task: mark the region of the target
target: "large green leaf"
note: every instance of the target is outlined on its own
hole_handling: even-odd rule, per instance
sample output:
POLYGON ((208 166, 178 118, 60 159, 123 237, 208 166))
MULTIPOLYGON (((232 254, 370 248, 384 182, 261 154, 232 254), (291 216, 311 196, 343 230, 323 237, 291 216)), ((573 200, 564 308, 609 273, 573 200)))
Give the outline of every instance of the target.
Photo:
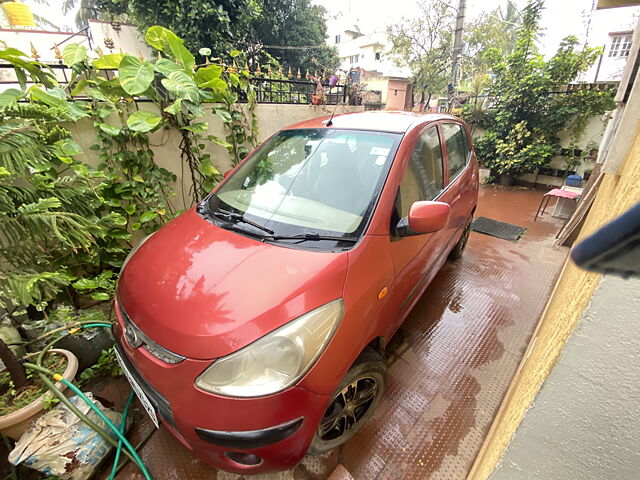
POLYGON ((106 123, 100 122, 96 122, 96 124, 100 130, 109 135, 113 136, 117 135, 121 133, 121 129, 115 126, 106 123))
POLYGON ((200 98, 199 95, 199 90, 197 85, 192 78, 183 71, 174 71, 169 74, 167 78, 161 80, 162 85, 170 92, 179 98, 190 101, 194 103, 198 103, 200 98))
POLYGON ((210 157, 201 161, 198 167, 198 169, 203 175, 207 176, 211 176, 218 175, 219 171, 215 167, 210 157))
POLYGON ((208 127, 208 123, 206 122, 198 122, 200 123, 195 123, 188 126, 182 127, 182 129, 196 133, 201 133, 207 131, 208 127))
POLYGON ((228 111, 218 108, 214 108, 214 112, 224 121, 222 122, 228 123, 232 121, 232 119, 231 115, 228 111))
POLYGON ((85 46, 77 44, 68 44, 63 50, 62 55, 64 64, 70 67, 87 59, 87 51, 85 46))
POLYGON ((166 33, 168 30, 163 27, 155 25, 148 28, 145 34, 145 39, 148 44, 154 48, 165 53, 169 53, 164 49, 168 49, 168 45, 166 42, 166 33))
POLYGON ((66 138, 56 141, 55 145, 61 154, 68 156, 78 155, 83 153, 81 146, 71 138, 66 138))
POLYGON ((164 58, 160 58, 155 62, 154 67, 156 71, 166 76, 168 76, 171 72, 175 71, 179 71, 183 69, 181 65, 178 64, 171 60, 164 58))
POLYGON ((156 113, 144 111, 137 111, 132 113, 127 120, 127 125, 130 130, 138 132, 148 132, 153 130, 159 126, 162 120, 162 117, 156 113))
POLYGON ((182 99, 178 98, 174 103, 164 108, 164 111, 171 114, 176 115, 181 111, 181 109, 182 99))
POLYGON ((145 38, 148 44, 159 50, 183 66, 186 73, 193 76, 193 69, 195 65, 195 58, 184 45, 184 41, 179 37, 169 30, 160 26, 152 26, 146 31, 145 38))
POLYGON ((125 91, 131 95, 137 95, 143 93, 149 88, 154 76, 154 70, 153 65, 149 62, 143 62, 137 58, 129 54, 125 54, 121 61, 118 69, 120 84, 125 91))
POLYGON ((140 216, 140 223, 145 223, 152 220, 157 217, 157 212, 147 211, 140 216))
POLYGON ((197 83, 199 87, 204 88, 210 88, 220 80, 220 76, 222 72, 222 67, 217 65, 210 65, 204 68, 201 68, 196 72, 195 77, 197 83))
POLYGON ((228 149, 232 147, 232 145, 216 136, 212 135, 207 135, 207 139, 213 143, 228 149))
POLYGON ((117 69, 125 54, 119 53, 115 54, 109 54, 103 55, 97 59, 93 61, 94 68, 99 69, 117 69))
POLYGON ((18 100, 22 98, 26 95, 23 91, 17 89, 11 88, 0 93, 0 107, 3 107, 9 105, 18 100))
POLYGON ((45 91, 37 86, 33 86, 28 89, 32 99, 43 103, 49 106, 53 106, 66 108, 67 104, 66 100, 58 95, 54 94, 54 90, 45 91))

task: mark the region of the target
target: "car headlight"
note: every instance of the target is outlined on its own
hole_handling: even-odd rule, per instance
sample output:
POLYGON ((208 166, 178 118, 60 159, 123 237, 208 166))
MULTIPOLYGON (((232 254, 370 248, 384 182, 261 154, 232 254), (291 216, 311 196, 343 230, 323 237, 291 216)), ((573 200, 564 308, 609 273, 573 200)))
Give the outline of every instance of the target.
POLYGON ((217 360, 196 379, 195 385, 205 391, 226 396, 241 397, 255 397, 276 393, 292 385, 306 374, 326 348, 342 318, 344 309, 342 299, 337 299, 313 310, 299 317, 240 350, 217 360))

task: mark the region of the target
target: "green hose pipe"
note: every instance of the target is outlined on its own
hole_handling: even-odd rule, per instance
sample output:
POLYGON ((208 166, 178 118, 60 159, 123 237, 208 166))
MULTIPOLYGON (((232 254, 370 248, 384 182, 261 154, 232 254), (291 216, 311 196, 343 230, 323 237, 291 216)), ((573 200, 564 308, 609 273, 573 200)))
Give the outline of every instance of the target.
MULTIPOLYGON (((139 451, 142 446, 148 441, 156 430, 153 426, 145 435, 135 446, 135 451, 139 451)), ((130 459, 131 458, 126 456, 117 468, 116 471, 116 475, 126 466, 130 459)))
POLYGON ((83 328, 83 325, 92 325, 110 327, 113 325, 109 323, 97 323, 93 320, 89 320, 85 321, 74 322, 69 324, 52 330, 42 334, 35 338, 31 340, 24 342, 17 342, 9 344, 10 346, 15 345, 21 345, 26 346, 41 340, 59 332, 64 332, 76 328, 83 328))
MULTIPOLYGON (((109 480, 114 480, 116 473, 122 450, 123 443, 119 440, 117 449, 110 476, 109 475, 109 480)), ((121 432, 124 433, 126 426, 127 415, 131 404, 134 397, 134 391, 132 390, 129 397, 124 409, 120 429, 121 432)))
POLYGON ((123 443, 125 447, 127 447, 135 459, 143 474, 147 480, 151 480, 151 477, 144 464, 133 447, 123 434, 119 430, 104 414, 89 398, 85 396, 83 392, 72 383, 62 377, 58 374, 55 374, 55 379, 61 381, 84 400, 89 406, 116 434, 123 443))
MULTIPOLYGON (((55 373, 37 365, 25 362, 23 365, 27 368, 37 371, 41 380, 58 399, 82 421, 116 449, 119 443, 111 437, 108 433, 85 415, 72 403, 68 399, 45 374, 53 376, 55 373)), ((124 452, 129 459, 135 461, 135 459, 127 449, 124 452)))
POLYGON ((56 344, 67 336, 76 332, 81 328, 86 328, 98 326, 103 327, 110 327, 111 324, 90 322, 69 330, 59 337, 48 343, 39 353, 36 360, 36 364, 25 362, 23 366, 37 371, 41 379, 54 394, 75 414, 85 423, 103 438, 118 449, 118 453, 122 451, 122 444, 126 447, 125 454, 138 465, 146 480, 152 480, 148 471, 136 451, 131 445, 123 434, 84 393, 73 384, 59 375, 41 366, 45 354, 56 344), (44 374, 52 375, 56 381, 60 381, 78 395, 119 438, 119 442, 116 443, 114 439, 100 427, 93 422, 85 415, 76 408, 55 386, 44 374))
POLYGON ((94 323, 83 324, 71 329, 67 329, 67 331, 63 331, 62 335, 49 342, 39 353, 36 359, 36 364, 41 365, 45 355, 48 350, 52 348, 60 341, 68 336, 73 334, 83 328, 94 327, 98 326, 101 327, 111 327, 111 324, 103 323, 94 323))
POLYGON ((82 328, 99 327, 105 327, 109 328, 112 327, 112 324, 108 323, 91 323, 89 324, 84 324, 80 327, 82 328))

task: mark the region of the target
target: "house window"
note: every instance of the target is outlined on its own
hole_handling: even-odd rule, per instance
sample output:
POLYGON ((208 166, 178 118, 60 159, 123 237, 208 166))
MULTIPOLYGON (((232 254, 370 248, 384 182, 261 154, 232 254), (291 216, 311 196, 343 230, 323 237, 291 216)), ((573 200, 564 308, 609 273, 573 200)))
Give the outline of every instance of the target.
POLYGON ((341 42, 341 37, 340 35, 336 35, 335 38, 335 43, 338 44, 341 42))
POLYGON ((609 51, 609 57, 627 57, 630 51, 632 40, 632 34, 619 34, 617 35, 612 35, 611 37, 612 39, 609 51))
POLYGON ((357 63, 359 60, 359 55, 354 55, 349 57, 349 60, 351 64, 357 63))
POLYGON ((375 55, 375 59, 376 61, 380 61, 381 59, 381 52, 376 52, 375 55))

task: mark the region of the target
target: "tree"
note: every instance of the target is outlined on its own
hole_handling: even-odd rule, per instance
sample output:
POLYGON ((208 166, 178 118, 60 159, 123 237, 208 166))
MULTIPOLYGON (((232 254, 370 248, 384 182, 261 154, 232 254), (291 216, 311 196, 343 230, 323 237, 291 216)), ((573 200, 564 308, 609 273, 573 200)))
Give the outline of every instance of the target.
MULTIPOLYGON (((411 67, 414 90, 427 97, 427 104, 432 95, 446 93, 450 78, 456 10, 443 2, 436 2, 421 0, 418 4, 418 13, 415 17, 403 19, 399 24, 389 27, 387 32, 392 45, 391 54, 398 65, 411 67)), ((499 8, 489 12, 484 12, 477 18, 469 22, 464 31, 465 54, 461 57, 456 84, 475 83, 489 71, 489 64, 483 53, 491 47, 503 53, 511 53, 515 44, 515 35, 521 14, 517 10, 511 1, 507 0, 506 9, 499 8)))
MULTIPOLYGON (((309 0, 262 0, 261 14, 253 21, 251 36, 254 44, 250 47, 256 50, 262 50, 272 57, 276 58, 282 65, 297 68, 313 70, 320 65, 332 70, 338 67, 339 62, 335 48, 329 47, 326 43, 326 35, 325 8, 319 5, 311 5, 309 0)), ((264 55, 257 55, 262 64, 268 57, 264 55)))
POLYGON ((262 3, 258 0, 216 0, 204 1, 182 0, 90 0, 91 6, 99 11, 103 18, 123 18, 137 25, 141 32, 145 32, 150 26, 159 25, 169 29, 184 40, 186 48, 197 53, 202 48, 209 48, 215 56, 224 56, 249 38, 252 23, 260 14, 262 3))
POLYGON ((448 83, 452 57, 452 44, 455 22, 455 11, 442 2, 432 2, 428 0, 419 0, 416 15, 411 18, 404 18, 396 25, 388 27, 387 34, 392 45, 391 55, 397 65, 411 68, 414 91, 428 97, 427 104, 432 95, 443 93, 448 83))
POLYGON ((185 40, 185 46, 196 53, 202 48, 209 48, 214 57, 227 57, 227 52, 237 49, 247 51, 249 58, 264 64, 274 59, 287 67, 311 69, 320 65, 330 68, 336 67, 338 63, 335 50, 326 44, 325 7, 311 4, 310 0, 217 0, 202 2, 191 0, 65 0, 63 7, 68 11, 80 2, 79 22, 86 22, 85 18, 125 19, 137 25, 142 32, 152 25, 159 25, 169 29, 185 40))
MULTIPOLYGON (((540 15, 545 0, 531 0, 525 9, 522 23, 517 32, 514 52, 506 55, 497 49, 488 50, 486 57, 493 72, 493 81, 488 89, 490 109, 484 117, 486 132, 476 143, 476 149, 480 159, 498 175, 517 175, 530 172, 549 163, 559 149, 558 132, 571 128, 575 139, 579 137, 588 118, 613 107, 612 91, 581 89, 567 89, 567 85, 594 62, 600 53, 599 48, 588 48, 578 49, 578 38, 571 36, 564 39, 553 57, 547 61, 536 51, 535 42, 538 34, 540 15)), ((475 106, 471 104, 465 108, 464 116, 472 122, 475 106)))
POLYGON ((496 49, 506 55, 512 53, 515 47, 517 30, 522 19, 522 15, 511 0, 508 0, 504 9, 500 7, 488 12, 483 12, 476 18, 469 21, 465 27, 464 37, 465 53, 461 62, 461 76, 462 82, 468 82, 479 75, 487 74, 490 67, 489 62, 485 54, 489 47, 496 49))

